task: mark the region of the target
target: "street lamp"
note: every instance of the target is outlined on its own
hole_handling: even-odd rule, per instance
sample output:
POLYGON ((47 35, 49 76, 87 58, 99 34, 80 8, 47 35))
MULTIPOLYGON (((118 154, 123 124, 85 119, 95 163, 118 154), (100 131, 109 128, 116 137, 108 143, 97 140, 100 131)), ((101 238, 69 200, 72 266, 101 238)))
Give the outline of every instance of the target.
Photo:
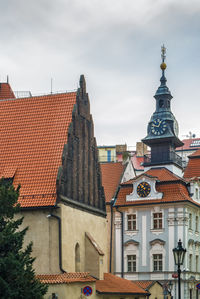
POLYGON ((173 296, 171 294, 173 286, 173 284, 171 280, 170 281, 168 284, 168 289, 171 299, 173 299, 173 296))
POLYGON ((180 282, 180 276, 181 272, 180 265, 183 265, 185 255, 186 251, 187 250, 182 247, 182 243, 180 239, 179 240, 178 245, 177 247, 173 249, 174 259, 175 263, 178 267, 178 271, 177 269, 178 275, 178 299, 181 299, 181 295, 180 282))

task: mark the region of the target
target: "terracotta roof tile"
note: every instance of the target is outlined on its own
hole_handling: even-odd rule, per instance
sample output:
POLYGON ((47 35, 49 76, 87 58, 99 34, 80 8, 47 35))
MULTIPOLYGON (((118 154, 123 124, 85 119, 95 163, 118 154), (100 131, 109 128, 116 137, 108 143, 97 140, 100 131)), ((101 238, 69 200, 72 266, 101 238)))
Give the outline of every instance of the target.
POLYGON ((198 148, 200 148, 200 146, 198 145, 200 142, 200 138, 195 138, 191 139, 185 139, 181 141, 185 144, 183 146, 176 148, 176 151, 189 150, 194 150, 198 148), (197 145, 195 145, 195 142, 197 142, 197 145))
POLYGON ((15 97, 15 96, 9 84, 10 83, 0 83, 0 100, 5 99, 14 99, 15 97))
POLYGON ((156 281, 134 281, 134 283, 135 283, 139 286, 146 290, 147 289, 152 286, 155 282, 156 281))
POLYGON ((73 273, 68 273, 56 274, 48 275, 50 274, 39 275, 35 276, 43 283, 48 284, 62 284, 66 283, 83 282, 95 282, 96 280, 96 279, 90 276, 88 272, 75 272, 73 273))
POLYGON ((120 182, 120 180, 123 174, 124 169, 124 165, 120 162, 112 163, 103 163, 99 165, 101 165, 102 179, 102 184, 104 188, 105 194, 106 202, 110 202, 114 195, 120 182))
POLYGON ((144 176, 145 175, 150 177, 154 177, 158 180, 162 182, 173 181, 184 181, 184 179, 174 174, 166 168, 162 167, 163 168, 153 168, 138 176, 133 179, 128 181, 122 184, 124 185, 131 184, 140 177, 144 176))
POLYGON ((189 158, 198 157, 199 159, 200 155, 200 149, 198 150, 197 150, 192 154, 189 156, 189 158))
POLYGON ((197 150, 196 152, 189 156, 189 161, 185 170, 184 174, 184 178, 188 179, 191 178, 196 177, 200 177, 200 150, 197 150))
POLYGON ((56 201, 56 180, 58 168, 61 164, 61 159, 63 147, 67 140, 67 133, 69 125, 72 119, 72 113, 73 107, 76 101, 76 92, 70 92, 72 93, 54 94, 43 96, 0 101, 0 139, 1 137, 0 150, 1 154, 0 161, 0 172, 1 176, 14 176, 14 186, 21 185, 19 201, 22 207, 44 206, 55 205, 56 201))
POLYGON ((163 193, 163 198, 161 199, 140 199, 132 201, 126 201, 126 195, 132 193, 133 189, 133 187, 127 186, 122 186, 122 187, 119 191, 115 205, 137 205, 144 204, 161 203, 166 203, 182 201, 189 201, 193 203, 198 204, 199 203, 194 202, 190 197, 186 186, 181 183, 175 183, 171 183, 163 184, 159 184, 156 186, 156 190, 163 193))
POLYGON ((111 293, 130 294, 137 294, 146 295, 149 293, 135 283, 125 279, 123 279, 112 274, 108 273, 104 273, 104 280, 97 280, 96 283, 96 289, 98 293, 111 293))
POLYGON ((142 165, 141 165, 144 161, 144 157, 138 156, 136 156, 136 154, 132 156, 131 159, 135 170, 144 170, 144 166, 142 165))

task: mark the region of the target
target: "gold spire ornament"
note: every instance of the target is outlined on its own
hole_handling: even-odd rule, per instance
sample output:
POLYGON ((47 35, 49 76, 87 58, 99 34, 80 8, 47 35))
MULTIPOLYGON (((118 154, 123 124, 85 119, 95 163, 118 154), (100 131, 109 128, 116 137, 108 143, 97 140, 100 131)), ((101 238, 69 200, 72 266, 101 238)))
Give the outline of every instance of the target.
POLYGON ((160 68, 164 71, 165 70, 167 66, 165 62, 164 63, 166 56, 166 49, 163 43, 163 46, 161 48, 161 54, 162 62, 160 66, 160 68))

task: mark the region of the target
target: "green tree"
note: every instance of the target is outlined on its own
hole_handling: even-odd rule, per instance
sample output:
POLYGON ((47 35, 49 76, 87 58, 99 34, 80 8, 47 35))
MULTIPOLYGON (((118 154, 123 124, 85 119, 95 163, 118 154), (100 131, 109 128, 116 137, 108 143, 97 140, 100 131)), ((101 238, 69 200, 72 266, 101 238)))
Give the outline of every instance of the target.
POLYGON ((38 280, 36 279, 33 267, 33 263, 35 259, 31 257, 32 247, 32 242, 25 249, 23 246, 24 237, 28 228, 20 230, 20 226, 23 221, 23 217, 19 218, 16 214, 20 211, 20 207, 17 203, 20 186, 16 190, 12 184, 1 178, 0 183, 0 299, 16 299, 27 298, 25 299, 43 298, 43 296, 47 291, 47 286, 43 284, 38 280))

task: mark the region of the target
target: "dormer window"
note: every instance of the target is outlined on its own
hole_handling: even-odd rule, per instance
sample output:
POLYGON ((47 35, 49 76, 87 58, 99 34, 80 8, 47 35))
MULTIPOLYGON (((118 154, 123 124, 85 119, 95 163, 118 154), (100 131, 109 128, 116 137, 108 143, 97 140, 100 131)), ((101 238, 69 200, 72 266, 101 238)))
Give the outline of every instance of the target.
POLYGON ((164 100, 160 100, 159 103, 159 107, 162 108, 164 107, 164 100))

